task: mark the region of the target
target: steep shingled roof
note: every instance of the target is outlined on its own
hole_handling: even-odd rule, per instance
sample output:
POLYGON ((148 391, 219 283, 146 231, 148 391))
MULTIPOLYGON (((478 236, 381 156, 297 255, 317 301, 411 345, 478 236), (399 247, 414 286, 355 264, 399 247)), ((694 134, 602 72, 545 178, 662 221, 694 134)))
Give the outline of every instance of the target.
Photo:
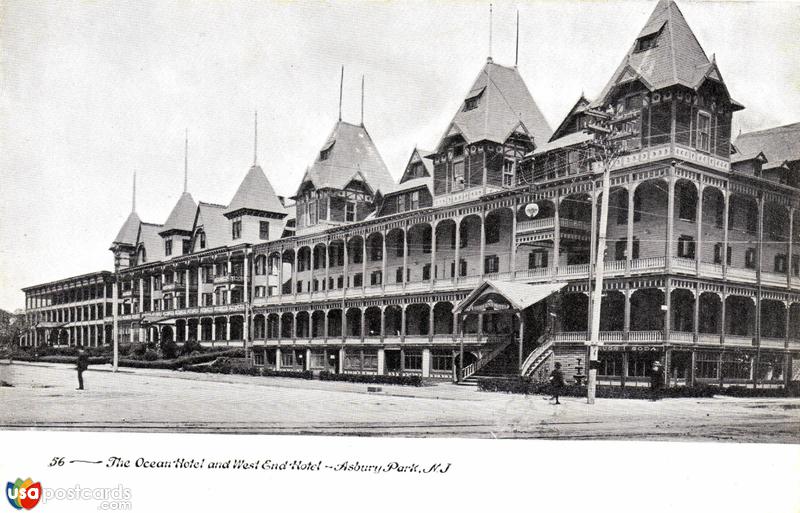
POLYGON ((756 155, 762 152, 769 162, 763 167, 779 166, 788 161, 800 161, 800 122, 783 126, 740 134, 734 142, 738 154, 745 155, 756 155))
POLYGON ((546 142, 552 134, 552 130, 535 102, 517 69, 496 64, 489 60, 477 76, 464 100, 477 98, 477 107, 466 111, 462 104, 441 139, 437 149, 441 151, 441 145, 447 137, 453 133, 460 133, 468 144, 484 140, 503 144, 512 132, 522 124, 527 132, 534 137, 537 144, 546 142))
POLYGON ((192 231, 197 205, 189 192, 183 192, 163 226, 161 233, 173 230, 177 230, 190 232, 192 231))
POLYGON ((260 166, 254 164, 246 174, 224 214, 229 214, 244 209, 281 214, 287 213, 277 196, 271 184, 260 166))
MULTIPOLYGON (((198 205, 194 226, 194 230, 201 227, 206 236, 206 249, 226 246, 231 240, 231 235, 229 229, 229 221, 224 217, 224 213, 230 208, 222 205, 208 203, 200 201, 198 205)), ((200 251, 198 246, 194 251, 200 251)))
POLYGON ((142 222, 140 225, 137 238, 137 244, 143 244, 145 249, 147 262, 159 261, 165 259, 164 248, 164 243, 159 234, 163 229, 163 225, 142 222))
POLYGON ((639 79, 652 91, 675 85, 682 85, 696 90, 708 76, 723 84, 723 80, 715 64, 709 60, 674 0, 660 0, 643 28, 636 39, 653 36, 658 37, 655 46, 645 50, 637 51, 636 40, 594 104, 601 105, 606 101, 609 94, 617 84, 639 79))
POLYGON ((122 226, 113 242, 114 244, 131 245, 135 245, 139 228, 141 221, 136 212, 132 211, 122 226))
POLYGON ((317 190, 325 188, 342 189, 353 179, 363 179, 373 191, 389 192, 394 189, 395 183, 373 141, 364 127, 342 121, 338 121, 318 154, 314 164, 306 171, 298 190, 298 195, 305 182, 311 181, 317 190), (327 158, 322 160, 322 152, 327 153, 327 158))

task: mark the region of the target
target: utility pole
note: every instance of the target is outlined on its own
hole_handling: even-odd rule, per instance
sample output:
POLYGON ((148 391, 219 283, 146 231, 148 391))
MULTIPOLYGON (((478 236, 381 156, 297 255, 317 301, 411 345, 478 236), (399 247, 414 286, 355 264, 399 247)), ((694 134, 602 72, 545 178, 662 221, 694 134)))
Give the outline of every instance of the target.
POLYGON ((589 352, 587 391, 587 404, 595 404, 599 346, 603 344, 599 340, 602 294, 604 275, 604 262, 605 258, 610 189, 610 172, 619 155, 618 146, 612 141, 610 136, 612 131, 607 122, 610 116, 604 112, 592 111, 589 113, 596 119, 586 127, 596 135, 592 143, 597 156, 595 161, 602 167, 603 179, 601 191, 602 195, 595 268, 595 281, 592 299, 592 309, 590 338, 588 342, 589 352))

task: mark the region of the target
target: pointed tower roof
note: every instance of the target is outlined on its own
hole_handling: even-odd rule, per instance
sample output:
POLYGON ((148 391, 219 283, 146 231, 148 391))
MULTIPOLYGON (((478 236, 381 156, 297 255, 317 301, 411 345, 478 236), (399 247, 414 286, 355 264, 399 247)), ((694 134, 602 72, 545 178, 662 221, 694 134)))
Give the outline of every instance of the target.
POLYGON ((248 211, 257 215, 272 214, 284 217, 287 213, 277 196, 271 184, 260 166, 254 164, 246 174, 225 212, 226 217, 230 218, 243 211, 248 211))
POLYGON ((141 220, 135 211, 132 211, 129 215, 119 231, 113 242, 114 244, 123 245, 135 245, 141 220))
POLYGON ((311 182, 316 189, 330 188, 343 189, 352 179, 363 180, 374 192, 379 190, 384 194, 394 189, 395 183, 378 150, 365 127, 348 123, 340 120, 336 124, 317 156, 315 162, 306 172, 298 190, 298 194, 306 182, 311 182))
POLYGON ((442 138, 440 144, 448 136, 460 133, 468 144, 484 140, 503 144, 514 131, 518 129, 531 135, 537 143, 545 143, 552 134, 552 130, 531 95, 517 68, 499 65, 489 59, 477 77, 442 138), (470 109, 465 108, 469 100, 477 100, 475 107, 470 109))
POLYGON ((724 85, 722 78, 714 62, 710 61, 674 0, 660 0, 639 35, 597 100, 593 105, 600 105, 607 101, 609 95, 616 85, 637 80, 641 81, 648 89, 652 91, 675 85, 681 85, 695 90, 708 78, 716 81, 724 85))
POLYGON ((172 232, 191 232, 193 228, 194 217, 196 212, 197 206, 190 193, 183 192, 178 201, 172 210, 163 226, 160 235, 166 235, 172 232))

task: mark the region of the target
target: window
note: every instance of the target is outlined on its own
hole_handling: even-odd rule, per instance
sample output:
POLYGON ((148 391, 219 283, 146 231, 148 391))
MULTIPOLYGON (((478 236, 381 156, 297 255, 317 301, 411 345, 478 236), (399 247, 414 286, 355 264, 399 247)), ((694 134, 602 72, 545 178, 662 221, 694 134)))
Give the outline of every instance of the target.
POLYGON ((296 291, 298 293, 302 293, 303 291, 303 282, 302 280, 298 280, 297 282, 296 291))
POLYGON ((182 242, 182 254, 189 254, 191 251, 191 240, 189 239, 183 239, 182 242))
POLYGON ((172 253, 172 239, 168 239, 164 241, 165 246, 165 255, 169 257, 172 253))
POLYGON ((379 285, 381 285, 382 281, 382 271, 373 271, 370 276, 370 285, 374 286, 379 285))
POLYGON ((200 249, 205 249, 206 245, 206 236, 203 230, 199 234, 199 239, 200 249))
MULTIPOLYGON (((717 243, 714 247, 714 264, 722 264, 722 243, 717 243)), ((732 254, 731 248, 728 246, 727 251, 726 264, 729 265, 731 264, 732 254)))
POLYGON ((514 162, 506 160, 503 165, 503 186, 508 187, 513 186, 514 168, 514 162))
POLYGON ((634 222, 637 222, 641 220, 642 202, 641 195, 634 194, 634 222))
POLYGON ((461 249, 465 248, 468 244, 468 237, 469 231, 467 228, 461 229, 459 226, 460 236, 460 243, 459 245, 461 249))
POLYGON ((696 147, 701 151, 710 152, 710 115, 704 112, 698 112, 697 125, 697 134, 696 147))
POLYGON ((263 256, 258 256, 255 261, 255 275, 264 275, 266 272, 266 258, 263 256))
POLYGON ((453 190, 460 190, 464 188, 464 162, 465 161, 461 160, 453 163, 453 190))
POLYGON ((332 289, 336 288, 335 285, 335 281, 334 277, 329 277, 328 284, 328 288, 332 290, 332 289))
POLYGON ((427 280, 431 280, 430 279, 431 264, 426 264, 423 266, 422 275, 422 279, 423 281, 427 280))
POLYGON ((398 283, 402 283, 403 281, 403 267, 400 267, 396 269, 396 277, 395 282, 398 283))
POLYGON ((718 373, 719 357, 717 353, 699 352, 696 355, 696 378, 715 379, 719 377, 718 373))
POLYGON ((604 376, 622 376, 622 354, 618 352, 615 353, 611 352, 609 353, 601 353, 599 360, 600 367, 597 374, 604 376))
POLYGON ((371 244, 370 249, 370 261, 379 261, 383 259, 383 252, 382 243, 378 243, 377 238, 374 238, 371 244))
POLYGON ((638 259, 639 257, 640 241, 635 236, 632 242, 632 254, 631 258, 634 259, 638 259))
POLYGON ((793 255, 791 260, 792 264, 792 272, 794 276, 799 276, 800 274, 800 255, 793 255))
POLYGON ((405 195, 402 194, 397 196, 397 209, 398 213, 401 213, 405 211, 405 195))
POLYGON ((259 238, 262 240, 268 240, 269 238, 269 222, 267 221, 260 221, 259 224, 259 238))
POLYGON ((495 273, 499 272, 499 257, 496 255, 491 255, 484 258, 484 273, 488 274, 495 273))
POLYGON ((266 296, 266 287, 262 286, 256 286, 255 289, 255 297, 258 298, 262 298, 266 296))
POLYGON ((678 239, 678 256, 685 258, 695 258, 695 245, 694 238, 689 236, 681 235, 678 239))
POLYGON ((614 259, 617 261, 626 260, 627 242, 626 240, 619 240, 615 242, 615 250, 614 259))
POLYGON ((463 277, 467 275, 467 261, 463 259, 460 260, 459 270, 459 274, 462 278, 463 277))
POLYGON ((356 206, 355 202, 348 201, 346 203, 345 220, 348 222, 352 222, 356 220, 356 206))
POLYGON ((415 191, 410 194, 410 199, 409 204, 410 210, 415 210, 419 208, 419 191, 415 191))
POLYGON ((320 160, 322 161, 327 160, 330 156, 330 155, 332 148, 332 144, 331 146, 327 148, 322 150, 320 153, 320 160))
POLYGON ((232 239, 239 239, 241 236, 241 220, 237 219, 232 222, 232 239))
POLYGON ((265 357, 264 352, 260 351, 253 351, 253 359, 254 365, 259 366, 263 366, 265 362, 264 355, 265 357))
POLYGON ((343 289, 344 279, 341 275, 337 277, 337 288, 341 289, 342 287, 343 289))
POLYGON ((787 259, 786 255, 776 255, 774 261, 774 271, 780 273, 785 273, 787 270, 787 259))
POLYGON ((544 250, 539 250, 530 252, 528 259, 528 269, 542 268, 546 268, 548 265, 548 252, 544 250))
POLYGON ((362 287, 363 285, 363 274, 361 273, 356 273, 353 278, 353 286, 356 287, 362 287))
POLYGON ((477 108, 478 106, 478 96, 475 97, 466 99, 465 102, 463 110, 466 112, 467 111, 473 110, 477 108))
POLYGON ((748 248, 745 252, 745 267, 751 269, 755 269, 756 265, 756 252, 754 248, 748 248))
POLYGON ((308 206, 309 225, 315 225, 318 221, 318 217, 317 202, 316 200, 311 200, 308 206))
POLYGON ((616 223, 619 225, 623 225, 627 224, 628 212, 628 200, 627 195, 618 193, 616 196, 616 223))
POLYGON ((405 351, 404 368, 410 370, 422 370, 422 357, 421 353, 409 351, 405 351))
POLYGON ((453 363, 453 355, 449 353, 438 353, 434 352, 431 356, 431 360, 432 370, 437 371, 452 371, 453 363))
POLYGON ((635 52, 642 52, 653 48, 657 46, 657 42, 660 31, 653 34, 647 35, 637 39, 636 43, 635 52))

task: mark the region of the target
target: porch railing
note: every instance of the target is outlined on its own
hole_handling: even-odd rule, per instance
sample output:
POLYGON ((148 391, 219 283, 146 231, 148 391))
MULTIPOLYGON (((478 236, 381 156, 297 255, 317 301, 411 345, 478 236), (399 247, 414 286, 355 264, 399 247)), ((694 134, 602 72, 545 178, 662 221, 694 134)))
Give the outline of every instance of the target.
POLYGON ((725 345, 735 346, 740 347, 752 347, 753 343, 753 336, 728 335, 726 334, 724 339, 725 345))
POLYGON ((534 372, 553 352, 552 349, 554 344, 552 338, 549 337, 545 336, 540 337, 540 343, 528 356, 522 364, 521 373, 522 376, 528 376, 534 372))

